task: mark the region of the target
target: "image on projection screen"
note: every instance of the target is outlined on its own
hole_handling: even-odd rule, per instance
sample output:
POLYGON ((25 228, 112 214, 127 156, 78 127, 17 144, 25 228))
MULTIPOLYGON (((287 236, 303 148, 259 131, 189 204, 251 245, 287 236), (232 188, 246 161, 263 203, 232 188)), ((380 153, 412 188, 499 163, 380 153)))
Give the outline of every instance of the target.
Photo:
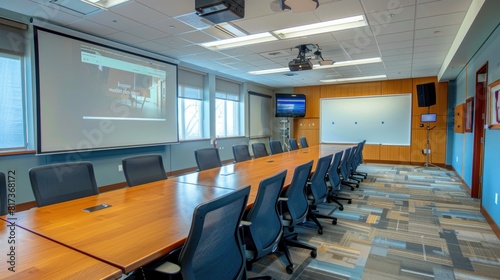
POLYGON ((38 88, 38 121, 39 129, 38 152, 43 153, 102 149, 178 142, 177 125, 177 66, 166 62, 138 55, 96 43, 37 28, 36 33, 38 88))

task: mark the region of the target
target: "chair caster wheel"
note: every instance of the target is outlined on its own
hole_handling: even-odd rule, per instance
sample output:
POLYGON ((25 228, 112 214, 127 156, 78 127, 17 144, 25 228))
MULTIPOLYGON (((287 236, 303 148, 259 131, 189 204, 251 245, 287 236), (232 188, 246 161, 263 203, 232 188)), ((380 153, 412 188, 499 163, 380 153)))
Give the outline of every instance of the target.
POLYGON ((343 205, 342 207, 341 205, 339 208, 340 211, 343 211, 344 209, 343 205))
POLYGON ((350 200, 348 200, 348 204, 351 204, 353 202, 350 200))
POLYGON ((312 250, 310 254, 312 258, 316 258, 317 256, 317 250, 312 250))
POLYGON ((292 274, 293 272, 293 265, 289 265, 287 266, 286 267, 286 271, 288 274, 292 274))
POLYGON ((253 267, 253 264, 249 263, 247 263, 246 266, 247 271, 251 271, 253 267))
POLYGON ((322 229, 318 229, 318 234, 322 235, 323 234, 323 230, 322 229))
POLYGON ((332 220, 332 225, 336 225, 337 224, 337 220, 332 220))

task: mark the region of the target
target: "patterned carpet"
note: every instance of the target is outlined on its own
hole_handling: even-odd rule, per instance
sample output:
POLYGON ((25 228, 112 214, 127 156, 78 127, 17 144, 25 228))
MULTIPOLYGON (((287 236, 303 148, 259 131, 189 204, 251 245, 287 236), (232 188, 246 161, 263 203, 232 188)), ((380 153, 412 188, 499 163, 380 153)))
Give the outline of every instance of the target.
POLYGON ((443 280, 454 279, 500 279, 500 242, 484 218, 479 211, 479 200, 471 199, 454 172, 443 169, 396 165, 368 164, 358 167, 360 171, 366 172, 370 175, 353 192, 348 188, 342 191, 341 196, 348 196, 353 199, 352 204, 344 203, 344 211, 335 210, 334 204, 323 207, 319 211, 332 212, 338 219, 338 225, 332 225, 328 220, 322 220, 324 235, 319 235, 314 225, 306 223, 304 227, 296 227, 300 239, 316 246, 318 254, 316 259, 311 258, 307 250, 294 248, 290 249, 295 266, 294 274, 290 275, 285 272, 285 265, 281 259, 285 256, 269 256, 255 263, 248 276, 268 275, 276 279, 435 279, 443 280))

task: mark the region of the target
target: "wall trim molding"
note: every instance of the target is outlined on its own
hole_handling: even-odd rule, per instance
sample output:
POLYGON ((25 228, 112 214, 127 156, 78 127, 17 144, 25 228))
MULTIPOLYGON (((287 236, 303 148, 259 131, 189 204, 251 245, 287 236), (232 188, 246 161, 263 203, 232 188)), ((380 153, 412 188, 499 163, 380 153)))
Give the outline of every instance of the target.
POLYGON ((481 205, 480 211, 486 220, 497 237, 499 240, 500 238, 500 228, 495 222, 490 215, 486 209, 481 205))

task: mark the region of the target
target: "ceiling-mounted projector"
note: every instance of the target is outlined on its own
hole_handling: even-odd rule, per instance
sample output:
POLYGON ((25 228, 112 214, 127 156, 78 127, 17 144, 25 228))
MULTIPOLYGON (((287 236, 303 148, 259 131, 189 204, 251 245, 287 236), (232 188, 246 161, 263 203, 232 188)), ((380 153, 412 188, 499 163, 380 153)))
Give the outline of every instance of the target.
POLYGON ((303 60, 299 59, 293 59, 293 60, 289 62, 289 70, 292 71, 310 70, 313 69, 313 64, 310 59, 303 60))
POLYGON ((195 0, 195 8, 196 14, 216 24, 230 21, 240 19, 244 17, 245 4, 244 0, 195 0))

